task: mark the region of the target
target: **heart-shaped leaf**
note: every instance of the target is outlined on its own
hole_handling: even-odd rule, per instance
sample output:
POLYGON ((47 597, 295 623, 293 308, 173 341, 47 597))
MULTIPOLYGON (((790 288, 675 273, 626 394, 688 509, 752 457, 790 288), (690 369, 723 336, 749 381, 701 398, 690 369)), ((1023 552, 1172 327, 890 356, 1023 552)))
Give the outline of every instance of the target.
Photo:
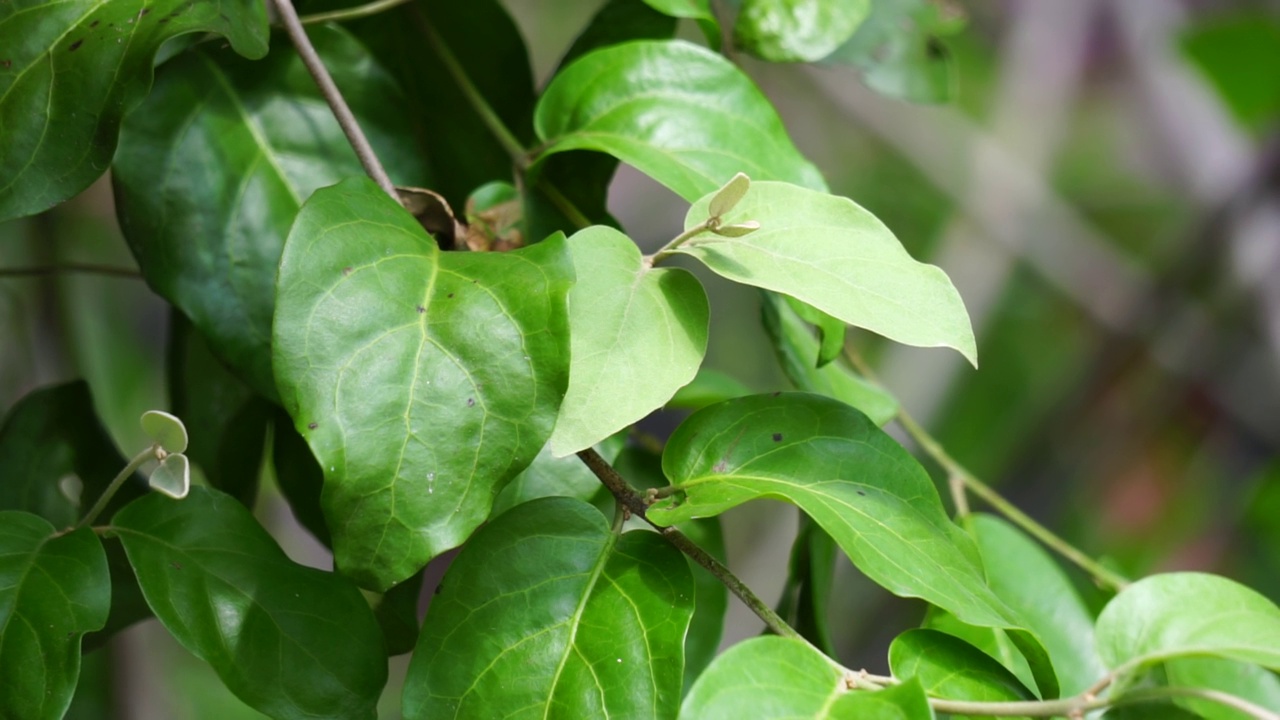
MULTIPOLYGON (((922 598, 977 626, 1006 628, 1026 646, 1039 649, 1038 641, 1019 626, 1018 618, 987 586, 978 552, 972 540, 947 518, 929 475, 906 451, 855 408, 822 396, 799 393, 749 396, 705 408, 690 416, 670 438, 663 455, 663 470, 678 492, 650 507, 649 518, 665 525, 697 517, 710 517, 752 499, 773 498, 796 504, 834 538, 844 552, 867 577, 899 596, 922 598)), ((1056 693, 1051 671, 1042 680, 1045 695, 1056 693)))
POLYGON ((933 715, 921 685, 915 679, 881 691, 851 691, 845 681, 843 669, 802 640, 765 636, 739 643, 718 657, 694 685, 681 707, 680 717, 713 720, 820 718, 826 720, 931 720, 933 715))
POLYGON ((929 696, 954 700, 993 702, 1031 700, 1038 699, 1015 676, 992 658, 973 646, 949 634, 927 629, 912 629, 895 638, 889 649, 889 662, 894 676, 900 679, 917 678, 929 696))
POLYGON ((39 720, 58 720, 64 716, 75 690, 80 667, 82 635, 104 626, 111 601, 107 562, 100 542, 90 527, 59 535, 48 521, 27 512, 0 511, 0 709, 5 717, 39 720))
MULTIPOLYGON (((251 62, 213 44, 203 44, 161 66, 154 93, 125 123, 113 171, 118 213, 124 233, 150 286, 182 311, 208 340, 211 350, 262 397, 278 398, 271 368, 270 339, 276 272, 284 240, 303 201, 316 189, 364 172, 332 113, 295 51, 286 44, 261 61, 251 62)), ((310 28, 308 35, 394 181, 402 185, 429 186, 430 178, 417 151, 401 93, 394 79, 375 63, 368 50, 339 27, 310 28)))
POLYGON ((847 41, 869 13, 871 0, 843 0, 839 2, 824 0, 744 0, 734 28, 735 45, 760 58, 775 62, 812 62, 826 57, 847 41))
POLYGON ((210 664, 231 691, 250 706, 275 718, 375 718, 375 705, 387 677, 386 656, 379 628, 362 594, 344 577, 293 563, 245 507, 230 496, 208 488, 195 488, 187 498, 178 502, 155 493, 139 499, 115 515, 111 527, 122 541, 147 601, 157 617, 183 646, 210 664))
POLYGON ((763 293, 762 311, 764 326, 773 343, 782 371, 797 389, 825 395, 841 401, 863 412, 878 425, 883 426, 896 416, 899 408, 898 400, 882 388, 867 381, 842 362, 834 362, 818 367, 821 354, 819 342, 793 309, 794 305, 785 298, 773 293, 763 293))
MULTIPOLYGON (((964 303, 943 270, 914 260, 882 222, 851 200, 781 182, 754 182, 737 207, 723 217, 725 223, 757 220, 763 227, 747 235, 731 239, 705 230, 674 250, 695 257, 725 278, 789 295, 847 322, 909 345, 953 347, 976 365, 976 345, 964 303)), ((687 231, 707 221, 711 196, 704 197, 691 207, 684 223, 687 231)))
POLYGON ((550 443, 556 456, 568 455, 592 445, 658 409, 695 376, 706 349, 709 311, 705 293, 698 279, 684 269, 654 269, 645 263, 634 241, 612 228, 596 226, 577 233, 567 240, 578 280, 570 294, 571 365, 569 386, 550 443))
POLYGON ((1154 575, 1136 582, 1119 593, 1102 611, 1096 625, 1098 649, 1108 668, 1131 671, 1159 661, 1188 656, 1209 656, 1257 664, 1280 672, 1280 608, 1259 593, 1228 579, 1210 574, 1186 572, 1154 575))
POLYGON ((111 2, 58 2, 51 0, 0 3, 0 137, 0 221, 44 210, 78 193, 104 172, 113 155, 121 119, 145 97, 151 85, 153 59, 163 42, 179 34, 207 31, 225 36, 237 53, 256 59, 266 54, 268 30, 264 3, 255 0, 115 0, 111 2))
POLYGON ((282 400, 325 471, 323 504, 338 567, 368 588, 382 591, 412 575, 435 555, 462 543, 488 515, 496 493, 532 461, 549 436, 568 382, 568 295, 574 274, 563 235, 510 253, 442 253, 409 214, 364 177, 316 192, 304 205, 287 240, 280 267, 274 331, 275 370, 282 400))
POLYGON ((186 497, 190 488, 190 469, 189 462, 186 456, 181 454, 170 454, 164 458, 150 476, 149 481, 151 488, 175 499, 181 499, 186 497))
POLYGON ((154 443, 168 453, 181 453, 186 450, 188 443, 188 437, 186 429, 181 420, 172 414, 162 411, 152 410, 144 413, 139 420, 143 430, 154 443))
POLYGON ((683 556, 657 534, 641 530, 617 536, 596 508, 570 498, 545 498, 515 507, 479 530, 453 562, 429 610, 404 684, 403 711, 406 718, 470 717, 483 718, 508 716, 514 707, 543 718, 630 717, 673 717, 680 699, 684 637, 693 608, 693 582, 683 556))
POLYGON ((815 188, 825 188, 821 175, 794 147, 773 107, 746 75, 726 59, 706 49, 683 41, 638 41, 602 48, 575 61, 556 76, 537 104, 534 127, 546 146, 542 156, 572 150, 592 150, 606 153, 634 167, 690 201, 714 191, 740 171, 755 179, 783 180, 815 188))

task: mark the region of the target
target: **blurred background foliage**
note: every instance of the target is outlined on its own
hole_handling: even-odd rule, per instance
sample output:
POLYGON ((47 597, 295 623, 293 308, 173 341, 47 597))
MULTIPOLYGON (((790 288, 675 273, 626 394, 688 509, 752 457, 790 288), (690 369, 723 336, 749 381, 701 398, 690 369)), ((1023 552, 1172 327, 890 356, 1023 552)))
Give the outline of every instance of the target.
MULTIPOLYGON (((1280 2, 1255 0, 1006 0, 976 3, 917 2, 936 14, 925 54, 902 62, 931 62, 929 91, 951 102, 921 105, 893 97, 895 76, 852 64, 774 64, 734 55, 777 106, 799 147, 822 168, 834 192, 852 197, 884 220, 913 254, 947 269, 968 304, 979 343, 981 368, 974 371, 954 353, 891 345, 861 333, 849 339, 877 368, 884 382, 962 463, 1049 527, 1130 575, 1189 568, 1224 573, 1280 602, 1280 29, 1280 2)), ((6 411, 33 388, 75 378, 89 380, 98 413, 126 455, 145 444, 135 420, 143 410, 166 407, 165 362, 170 327, 167 306, 136 277, 64 272, 0 277, 0 408, 6 411)), ((259 717, 230 696, 213 673, 147 620, 88 656, 71 717, 210 718, 259 717)), ((136 268, 116 226, 108 181, 43 215, 0 226, 0 269, 84 264, 136 268)), ((893 599, 839 562, 829 612, 832 638, 844 664, 880 671, 889 639, 921 621, 922 604, 893 599)), ((712 332, 707 364, 761 391, 787 387, 760 324, 757 293, 698 271, 712 299, 712 332)), ((764 503, 725 515, 730 564, 763 598, 779 598, 798 521, 794 508, 764 503)), ((601 0, 507 0, 529 47, 535 78, 541 87, 601 0)), ((609 209, 648 252, 679 232, 686 206, 674 195, 624 166, 609 189, 609 209)), ((259 515, 295 559, 326 567, 324 551, 295 523, 273 489, 259 499, 259 515)), ((725 645, 759 633, 759 621, 732 602, 725 645)), ((680 417, 662 415, 644 423, 653 434, 667 433, 680 417)), ((382 716, 396 717, 399 687, 392 679, 382 716)), ((680 35, 700 42, 699 26, 686 20, 680 35)))

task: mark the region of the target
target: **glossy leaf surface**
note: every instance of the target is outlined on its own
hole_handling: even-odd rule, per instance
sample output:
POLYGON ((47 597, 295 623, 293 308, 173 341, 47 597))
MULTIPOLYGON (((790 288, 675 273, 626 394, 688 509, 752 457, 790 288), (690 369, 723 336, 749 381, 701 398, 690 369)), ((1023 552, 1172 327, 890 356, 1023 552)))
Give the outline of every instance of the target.
POLYGON ((52 2, 48 0, 17 0, 0 4, 0 136, 6 139, 0 146, 0 221, 42 211, 80 192, 105 171, 114 153, 121 119, 146 96, 152 82, 152 61, 161 45, 170 38, 191 32, 212 32, 226 37, 235 52, 258 59, 267 53, 267 20, 264 4, 255 0, 136 0, 52 2))
POLYGON ((690 201, 714 191, 741 170, 754 179, 777 179, 817 188, 826 187, 818 171, 795 150, 775 110, 750 80, 730 62, 709 50, 681 41, 638 41, 597 50, 572 63, 554 79, 539 101, 535 116, 535 130, 546 145, 544 155, 572 150, 592 150, 606 153, 633 166, 690 201))
MULTIPOLYGON (((754 220, 763 227, 743 237, 729 238, 705 230, 675 250, 696 257, 717 273, 729 279, 789 295, 847 322, 908 345, 953 347, 976 365, 976 345, 963 301, 942 269, 915 261, 883 223, 851 200, 781 182, 754 182, 741 203, 723 218, 725 224, 754 220)), ((685 219, 686 230, 695 228, 708 218, 709 195, 694 203, 685 219)))
POLYGON ((1161 660, 1187 656, 1212 656, 1252 663, 1280 671, 1280 608, 1262 595, 1229 579, 1208 574, 1185 572, 1154 575, 1135 582, 1114 598, 1100 614, 1096 626, 1097 648, 1109 668, 1132 668, 1161 660))
POLYGON ((870 0, 844 0, 840 2, 828 2, 824 0, 744 0, 734 28, 735 45, 755 56, 774 62, 812 62, 826 57, 847 40, 866 17, 871 5, 870 0))
POLYGON ((1016 611, 1027 627, 1035 632, 1048 652, 1060 682, 1062 696, 1076 695, 1096 683, 1106 672, 1094 643, 1093 618, 1064 572, 1051 556, 1030 538, 1004 520, 990 515, 976 514, 970 517, 970 527, 982 554, 989 585, 1004 602, 1016 611))
POLYGON ((275 323, 275 369, 284 405, 325 471, 323 505, 339 568, 370 589, 383 591, 413 574, 435 555, 460 544, 488 515, 497 492, 531 462, 550 435, 568 379, 568 292, 574 275, 563 235, 509 253, 442 253, 411 216, 367 179, 359 178, 316 192, 302 209, 287 242, 281 264, 275 323))
POLYGON ((932 483, 922 466, 862 414, 838 401, 808 393, 751 396, 708 407, 689 417, 669 439, 663 458, 664 473, 681 492, 651 507, 649 518, 664 525, 696 517, 710 517, 749 500, 771 498, 796 504, 828 532, 863 573, 898 596, 923 598, 974 624, 992 627, 1016 627, 1016 620, 986 584, 976 546, 946 515, 932 483))
POLYGON ((296 564, 288 558, 247 509, 236 500, 215 490, 194 487, 186 500, 173 500, 155 494, 139 499, 115 515, 111 525, 123 543, 149 605, 166 628, 188 650, 210 663, 229 689, 250 706, 275 718, 374 718, 375 703, 388 676, 381 633, 366 601, 354 585, 340 576, 296 564))
POLYGON ((552 452, 561 457, 590 446, 637 421, 663 405, 679 388, 692 381, 706 351, 709 311, 706 295, 699 280, 688 271, 677 268, 652 268, 642 258, 638 247, 630 238, 611 228, 597 226, 578 232, 567 240, 578 280, 569 295, 571 358, 569 384, 551 440, 552 452))
MULTIPOLYGON (((257 63, 211 45, 193 49, 161 67, 153 95, 126 121, 113 171, 121 226, 150 286, 181 310, 209 341, 210 348, 261 396, 277 398, 271 367, 270 342, 276 270, 285 238, 302 202, 316 189, 364 172, 331 112, 297 55, 286 45, 257 63)), ((399 88, 359 42, 337 27, 311 28, 309 35, 395 183, 417 186, 428 185, 427 173, 408 139, 412 137, 399 88)))
POLYGON ((927 629, 915 629, 898 636, 890 646, 889 661, 894 677, 901 679, 916 678, 929 696, 954 700, 1000 702, 1038 699, 1015 676, 989 656, 971 645, 949 634, 927 629))
POLYGON ((634 531, 617 537, 596 508, 568 498, 547 498, 518 506, 479 530, 455 560, 429 610, 406 680, 403 706, 405 718, 486 717, 584 718, 589 717, 671 717, 680 699, 683 641, 693 607, 693 583, 683 556, 654 532, 634 531))
MULTIPOLYGON (((87 383, 78 381, 33 391, 22 398, 9 412, 0 431, 0 510, 21 510, 39 515, 58 528, 70 527, 98 499, 114 477, 127 464, 97 418, 87 383), (77 488, 77 493, 68 493, 69 488, 77 488)), ((136 473, 117 493, 108 507, 108 513, 146 492, 145 479, 136 473)))
POLYGON ((6 717, 56 720, 64 715, 75 689, 80 667, 81 639, 85 633, 102 627, 106 622, 111 598, 107 562, 100 542, 91 529, 83 528, 59 537, 50 522, 30 513, 6 510, 0 512, 0 713, 6 717))
POLYGON ((818 341, 786 299, 773 293, 765 293, 762 302, 762 311, 764 326, 772 342, 782 371, 797 389, 820 394, 837 399, 861 411, 878 425, 883 426, 895 417, 899 408, 897 399, 883 389, 864 379, 841 361, 835 361, 818 367, 821 355, 818 341))

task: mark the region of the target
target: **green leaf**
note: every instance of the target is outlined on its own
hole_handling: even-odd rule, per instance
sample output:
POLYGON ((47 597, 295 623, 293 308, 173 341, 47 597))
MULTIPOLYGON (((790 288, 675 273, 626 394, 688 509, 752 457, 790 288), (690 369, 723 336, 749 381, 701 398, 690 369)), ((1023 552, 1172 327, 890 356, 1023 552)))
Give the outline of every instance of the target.
POLYGON ((777 608, 778 615, 817 648, 831 656, 835 656, 836 650, 830 633, 828 609, 837 556, 837 546, 833 539, 808 517, 802 515, 800 527, 792 547, 787 576, 777 608))
MULTIPOLYGON (((726 224, 756 219, 763 227, 743 237, 727 238, 706 230, 674 249, 697 258, 717 273, 729 279, 792 296, 847 323, 865 328, 907 345, 952 347, 976 365, 976 345, 963 301, 945 273, 937 267, 914 261, 884 223, 849 199, 779 182, 753 182, 742 202, 723 218, 726 224)), ((707 220, 710 197, 704 197, 692 205, 685 219, 685 230, 692 230, 707 220)))
POLYGON ((172 410, 190 430, 190 443, 184 453, 199 469, 208 484, 234 496, 247 506, 252 507, 257 493, 268 426, 274 410, 271 403, 255 393, 215 358, 205 340, 180 313, 172 313, 167 364, 168 387, 172 410))
POLYGON ((914 629, 899 635, 890 646, 889 661, 894 677, 901 679, 915 678, 919 680, 928 696, 946 699, 988 702, 1020 701, 1037 699, 1015 676, 989 656, 966 642, 949 634, 927 629, 914 629))
MULTIPOLYGON (((77 381, 34 391, 23 397, 9 412, 0 431, 0 510, 23 510, 40 516, 59 528, 70 527, 94 503, 127 462, 119 453, 99 421, 86 382, 77 381)), ((117 493, 108 508, 108 512, 147 492, 146 481, 136 473, 117 493)))
POLYGON ((149 484, 151 488, 172 498, 181 499, 187 496, 190 488, 190 467, 188 459, 184 455, 175 453, 165 457, 153 471, 149 479, 149 484))
POLYGON ((717 514, 750 500, 772 498, 796 504, 830 534, 854 563, 867 577, 899 596, 921 598, 950 611, 966 622, 987 627, 1018 628, 1016 618, 986 584, 977 548, 964 532, 948 520, 929 476, 911 456, 860 412, 827 397, 800 393, 750 396, 706 408, 690 416, 669 439, 663 457, 663 471, 680 492, 650 508, 649 519, 664 525, 717 514))
POLYGON ((896 417, 899 407, 897 399, 885 390, 864 379, 840 360, 818 367, 821 354, 819 343, 794 310, 794 305, 781 296, 766 291, 763 295, 762 310, 764 326, 772 341, 780 365, 785 375, 798 389, 832 397, 861 411, 878 425, 883 426, 896 417))
POLYGON ((970 516, 969 525, 981 551, 989 585, 1004 602, 1011 607, 1044 644, 1061 684, 1063 696, 1077 695, 1096 683, 1106 673, 1094 641, 1093 618, 1066 575, 1052 557, 1031 539, 1004 520, 984 514, 970 516))
MULTIPOLYGON (((544 497, 571 497, 600 507, 602 498, 612 503, 612 497, 591 470, 576 456, 555 457, 548 442, 529 465, 499 493, 491 511, 491 517, 495 517, 517 505, 544 497)), ((595 445, 595 449, 606 461, 613 462, 623 448, 627 432, 619 432, 595 445)), ((606 509, 606 515, 611 514, 611 509, 606 509)))
MULTIPOLYGON (((1166 662, 1163 667, 1167 685, 1179 687, 1207 688, 1235 696, 1262 708, 1280 709, 1280 677, 1256 665, 1209 657, 1187 657, 1166 662)), ((1252 720, 1252 716, 1230 708, 1216 702, 1194 698, 1178 698, 1174 701, 1208 720, 1252 720)))
POLYGON ((1280 114, 1280 54, 1275 51, 1280 45, 1280 23, 1272 16, 1262 12, 1246 13, 1230 15, 1222 14, 1191 29, 1181 39, 1181 49, 1189 61, 1203 74, 1238 121, 1251 129, 1261 131, 1280 114))
POLYGON ((140 419, 140 424, 144 432, 157 445, 167 453, 181 453, 186 450, 188 443, 188 435, 185 427, 179 418, 169 413, 155 410, 151 410, 143 413, 140 419))
POLYGON ((820 343, 816 366, 821 368, 843 354, 846 326, 844 322, 814 307, 789 296, 783 296, 788 306, 805 322, 815 326, 818 332, 820 343))
POLYGON ((956 96, 958 83, 949 51, 938 37, 953 33, 963 27, 965 19, 957 4, 922 0, 877 0, 872 3, 870 12, 856 32, 842 45, 824 59, 825 63, 850 65, 861 70, 865 84, 883 95, 919 103, 943 103, 951 101, 956 96))
POLYGON ((817 169, 796 151, 773 107, 749 79, 728 60, 704 48, 681 41, 639 41, 603 48, 584 56, 557 75, 538 102, 534 126, 545 147, 541 157, 570 150, 592 150, 609 154, 636 168, 690 201, 716 190, 740 170, 755 179, 779 179, 817 188, 826 187, 817 169))
POLYGON ((718 657, 695 684, 681 707, 680 718, 714 720, 818 718, 838 720, 931 720, 933 716, 919 682, 910 681, 884 691, 848 691, 842 668, 801 640, 764 636, 739 643, 718 657))
POLYGON ((111 526, 123 543, 149 605, 166 628, 187 649, 210 664, 229 689, 246 704, 274 718, 374 718, 376 701, 387 678, 386 657, 379 628, 361 593, 343 577, 293 563, 241 503, 215 490, 194 487, 186 499, 178 501, 154 494, 139 499, 115 515, 111 526))
POLYGON ((1280 670, 1280 608, 1263 596, 1244 586, 1222 577, 1200 573, 1185 572, 1154 575, 1137 581, 1122 591, 1104 608, 1097 621, 1096 634, 1099 653, 1109 669, 1130 671, 1164 660, 1190 656, 1209 656, 1258 664, 1273 670, 1280 670))
POLYGON ((872 3, 868 0, 843 0, 839 2, 824 0, 744 0, 734 28, 735 46, 757 57, 774 62, 811 62, 819 60, 832 53, 850 37, 867 16, 872 3))
POLYGON ((282 410, 277 409, 273 418, 273 435, 272 458, 277 484, 299 523, 324 545, 331 548, 332 543, 321 505, 324 474, 306 441, 296 430, 290 417, 282 410))
POLYGON ((639 420, 667 402, 679 388, 692 381, 706 351, 709 310, 705 290, 693 274, 680 268, 652 268, 644 259, 633 240, 611 228, 597 226, 578 232, 567 240, 578 280, 569 295, 571 352, 569 385, 550 442, 555 455, 563 457, 588 447, 639 420))
POLYGON ((713 50, 719 51, 721 43, 721 34, 719 21, 712 9, 710 0, 643 0, 646 4, 658 11, 673 17, 692 19, 697 23, 705 38, 713 50))
POLYGON ((302 209, 287 241, 280 267, 274 337, 275 368, 283 402, 325 471, 323 505, 339 568, 367 588, 382 591, 412 575, 433 557, 462 543, 488 515, 497 492, 531 462, 550 435, 568 380, 569 353, 567 296, 574 276, 563 235, 509 253, 442 253, 409 214, 366 178, 356 178, 316 192, 302 209))
POLYGON ((653 7, 654 3, 638 0, 608 0, 594 15, 561 59, 554 75, 580 57, 601 48, 640 39, 661 40, 670 38, 674 35, 677 24, 675 17, 659 8, 653 7))
POLYGON ((69 706, 79 675, 82 636, 87 632, 104 627, 111 599, 107 563, 101 544, 89 527, 60 536, 48 521, 30 513, 6 510, 0 512, 0 707, 5 717, 39 720, 61 718, 69 706))
POLYGON ((569 498, 546 498, 518 506, 479 530, 455 560, 429 610, 405 683, 403 710, 405 718, 470 717, 505 717, 516 711, 545 718, 626 717, 671 717, 679 704, 684 637, 693 607, 693 583, 682 555, 655 533, 640 530, 616 536, 598 510, 569 498))
POLYGON ((752 390, 740 381, 722 372, 706 368, 701 366, 693 380, 678 390, 666 404, 667 408, 696 410, 711 404, 751 394, 752 390))
MULTIPOLYGON (((189 317, 217 355, 260 395, 275 400, 270 344, 275 275, 285 237, 303 201, 318 188, 364 172, 330 110, 296 53, 286 45, 257 63, 206 43, 162 66, 153 95, 126 121, 113 171, 120 225, 150 286, 189 317)), ((376 65, 364 47, 337 26, 309 29, 311 39, 393 179, 403 185, 425 185, 428 178, 417 153, 405 141, 411 134, 401 95, 393 79, 376 65)))
POLYGON ((401 655, 412 651, 419 635, 418 610, 419 599, 423 583, 423 570, 376 598, 372 605, 374 616, 381 630, 388 656, 401 655))
POLYGON ((137 622, 152 616, 122 545, 117 538, 106 537, 101 539, 105 553, 110 577, 110 611, 105 625, 100 629, 85 635, 82 645, 82 652, 87 654, 105 645, 119 631, 137 622))
POLYGON ((256 0, 116 0, 112 2, 19 0, 0 4, 0 131, 6 142, 0 143, 0 221, 43 211, 81 191, 103 173, 112 158, 122 117, 140 103, 151 87, 154 55, 166 40, 189 32, 213 32, 225 36, 237 53, 258 59, 267 53, 267 19, 264 4, 256 0))

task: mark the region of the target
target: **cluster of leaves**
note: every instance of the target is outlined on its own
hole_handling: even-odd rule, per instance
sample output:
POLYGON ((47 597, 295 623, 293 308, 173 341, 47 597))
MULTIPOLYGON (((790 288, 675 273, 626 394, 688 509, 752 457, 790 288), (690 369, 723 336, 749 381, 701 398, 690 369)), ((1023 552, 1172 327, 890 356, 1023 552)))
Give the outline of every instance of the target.
MULTIPOLYGON (((148 284, 176 308, 170 363, 171 409, 192 428, 191 443, 166 414, 143 418, 155 443, 126 464, 96 421, 83 383, 35 391, 9 413, 0 436, 0 710, 20 718, 60 718, 74 693, 81 653, 130 623, 152 614, 247 704, 273 717, 370 717, 387 678, 387 655, 413 651, 402 701, 405 717, 598 716, 933 718, 935 713, 1056 715, 1143 701, 1177 702, 1159 713, 1226 719, 1280 703, 1280 609, 1226 578, 1183 573, 1146 578, 1117 593, 1095 620, 1052 559, 1009 523, 982 515, 954 524, 923 467, 879 428, 897 414, 897 401, 839 359, 847 324, 911 345, 952 347, 976 364, 975 344, 960 296, 940 269, 913 261, 886 226, 851 200, 828 194, 820 173, 795 149, 773 107, 740 69, 708 47, 671 39, 678 16, 696 20, 714 48, 722 31, 706 0, 611 0, 598 12, 542 93, 535 94, 519 33, 496 1, 418 0, 370 17, 311 27, 309 37, 398 186, 432 188, 466 223, 414 214, 368 179, 297 53, 271 32, 257 0, 61 4, 30 0, 0 7, 0 219, 38 212, 78 192, 110 164, 121 225, 148 284), (739 644, 715 660, 731 580, 705 551, 682 553, 667 539, 679 535, 721 556, 720 513, 766 497, 798 506, 809 520, 797 542, 788 615, 799 629, 739 644), (824 643, 822 587, 838 550, 874 583, 931 606, 924 624, 893 642, 887 677, 848 672, 824 643), (729 280, 762 289, 764 320, 782 365, 800 392, 759 395, 700 369, 707 344, 708 298, 694 274, 662 263, 686 255, 729 280), (647 257, 606 213, 604 187, 621 160, 691 202, 682 235, 647 257), (300 521, 334 551, 334 573, 290 561, 249 510, 264 456, 300 521), (662 405, 696 408, 661 450, 625 440, 629 427, 662 405), (462 545, 420 629, 415 614, 424 566, 462 545), (605 460, 635 487, 608 494, 575 455, 605 460), (160 459, 149 483, 175 497, 147 493, 135 470, 160 459), (643 488, 645 525, 629 518, 643 488), (204 476, 188 493, 187 458, 204 476)), ((934 2, 745 1, 732 34, 738 47, 768 60, 845 62, 862 68, 868 84, 912 99, 943 99, 950 85, 935 35, 956 22, 934 2)))

